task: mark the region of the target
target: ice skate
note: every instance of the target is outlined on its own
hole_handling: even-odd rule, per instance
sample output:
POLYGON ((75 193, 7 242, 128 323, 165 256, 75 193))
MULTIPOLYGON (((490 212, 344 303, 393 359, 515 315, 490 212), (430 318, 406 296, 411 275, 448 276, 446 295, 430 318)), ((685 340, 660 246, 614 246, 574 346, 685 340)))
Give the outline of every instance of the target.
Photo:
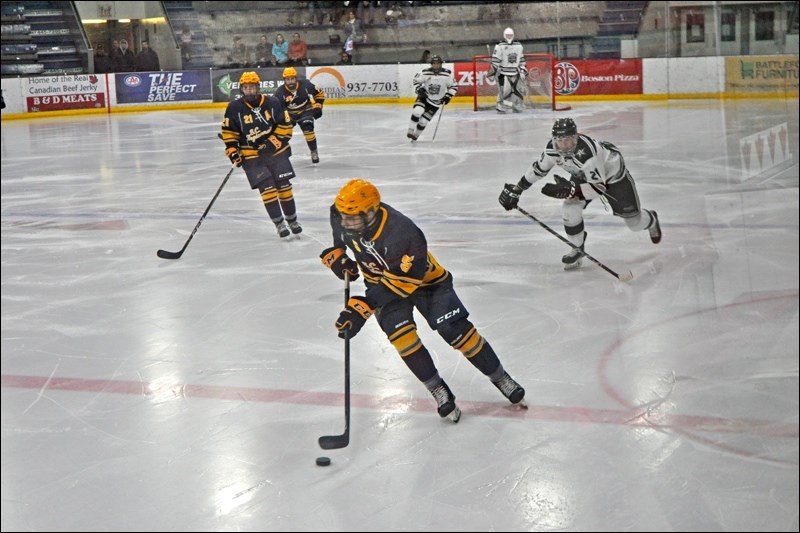
POLYGON ((651 240, 652 243, 656 244, 660 243, 662 236, 660 225, 657 213, 653 210, 651 210, 653 221, 648 229, 651 240))
POLYGON ((524 401, 525 390, 506 372, 504 372, 503 376, 497 381, 493 383, 512 404, 518 405, 523 408, 527 408, 527 405, 524 401))
POLYGON ((562 257, 562 262, 564 265, 564 270, 570 270, 578 268, 581 266, 584 253, 584 248, 587 234, 584 231, 584 242, 578 247, 573 249, 567 254, 562 257))
POLYGON ((276 228, 279 236, 279 238, 283 239, 289 237, 291 232, 288 224, 285 220, 276 224, 276 228))
POLYGON ((455 423, 459 421, 461 414, 460 410, 455 403, 455 397, 445 382, 441 380, 439 385, 430 390, 431 393, 436 400, 438 405, 437 410, 440 417, 449 419, 455 423))

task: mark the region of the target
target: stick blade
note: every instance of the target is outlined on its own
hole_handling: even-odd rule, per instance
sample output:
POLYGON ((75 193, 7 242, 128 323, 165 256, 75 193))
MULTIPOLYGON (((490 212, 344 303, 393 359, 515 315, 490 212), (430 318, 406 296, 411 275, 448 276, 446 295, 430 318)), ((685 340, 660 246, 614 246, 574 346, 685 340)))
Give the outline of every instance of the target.
POLYGON ((326 450, 335 449, 339 449, 348 446, 349 442, 349 435, 345 434, 341 435, 337 435, 323 436, 319 437, 318 441, 321 448, 326 450))
POLYGON ((619 280, 623 282, 629 282, 633 279, 633 275, 631 271, 627 271, 619 275, 619 280))
POLYGON ((164 250, 159 249, 157 252, 157 256, 160 258, 165 259, 172 259, 172 260, 181 258, 182 252, 172 252, 164 250))

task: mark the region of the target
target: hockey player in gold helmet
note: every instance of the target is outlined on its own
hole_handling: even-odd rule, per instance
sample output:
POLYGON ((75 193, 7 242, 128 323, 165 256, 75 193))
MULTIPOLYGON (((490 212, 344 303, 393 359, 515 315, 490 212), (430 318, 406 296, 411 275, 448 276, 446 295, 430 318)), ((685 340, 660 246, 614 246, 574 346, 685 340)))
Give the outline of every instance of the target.
POLYGON ((329 211, 334 244, 320 253, 321 260, 338 278, 356 280, 362 273, 366 288, 365 295, 350 298, 335 324, 341 338, 354 338, 374 313, 378 324, 411 372, 423 383, 437 401, 437 411, 440 416, 458 423, 461 413, 455 402, 455 396, 439 374, 430 353, 418 335, 414 313, 415 309, 437 333, 491 381, 511 403, 524 407, 524 390, 505 370, 490 344, 477 330, 469 319, 469 313, 454 290, 452 275, 439 264, 429 249, 424 233, 411 219, 382 201, 377 187, 366 179, 357 178, 350 181, 339 190, 329 211))
POLYGON ((291 180, 295 175, 290 159, 291 149, 289 144, 292 134, 293 124, 288 113, 279 99, 260 93, 260 77, 256 71, 246 71, 238 78, 241 97, 230 102, 226 109, 221 128, 221 137, 225 145, 225 152, 233 164, 243 168, 251 188, 259 190, 263 204, 270 218, 275 225, 280 238, 286 238, 303 232, 298 221, 291 180))
POLYGON ((294 124, 299 124, 311 154, 312 163, 319 163, 318 146, 315 131, 315 121, 321 117, 325 98, 325 94, 323 90, 307 79, 299 79, 297 69, 291 66, 284 68, 282 74, 284 83, 275 91, 274 95, 281 100, 288 111, 294 124))

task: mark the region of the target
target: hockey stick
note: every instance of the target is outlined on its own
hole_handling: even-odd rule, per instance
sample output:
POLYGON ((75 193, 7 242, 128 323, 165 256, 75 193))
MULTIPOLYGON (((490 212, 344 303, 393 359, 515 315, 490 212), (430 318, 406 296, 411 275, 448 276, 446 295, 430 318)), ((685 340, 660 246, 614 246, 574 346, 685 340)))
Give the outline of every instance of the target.
MULTIPOLYGON (((630 270, 620 275, 584 251, 581 251, 582 255, 586 257, 622 282, 628 282, 633 279, 633 275, 630 270)), ((548 231, 567 244, 572 248, 576 250, 580 250, 578 247, 545 224, 519 206, 516 206, 516 209, 529 218, 536 222, 548 231)))
MULTIPOLYGON (((330 435, 320 436, 318 440, 320 448, 327 450, 343 448, 349 445, 350 425, 350 355, 349 330, 345 330, 344 345, 344 361, 345 365, 344 376, 344 402, 345 424, 344 432, 339 435, 330 435)), ((349 300, 349 273, 345 272, 345 280, 344 299, 346 307, 349 300)))
POLYGON ((198 221, 184 245, 178 252, 172 252, 160 249, 156 252, 158 257, 164 259, 179 259, 182 255, 195 234, 228 180, 236 166, 232 166, 229 172, 228 172, 208 206, 198 221))
POLYGON ((439 115, 432 138, 432 143, 435 139, 435 137, 438 130, 439 124, 441 120, 444 109, 444 105, 442 105, 439 109, 439 115))

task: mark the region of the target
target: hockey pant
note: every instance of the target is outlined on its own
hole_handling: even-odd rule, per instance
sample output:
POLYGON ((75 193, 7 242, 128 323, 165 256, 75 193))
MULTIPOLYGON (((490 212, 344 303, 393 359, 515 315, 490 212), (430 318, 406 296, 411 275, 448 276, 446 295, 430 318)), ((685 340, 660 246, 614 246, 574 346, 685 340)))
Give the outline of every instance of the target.
MULTIPOLYGON (((626 168, 623 178, 616 182, 608 185, 602 198, 606 200, 612 209, 613 214, 623 219, 630 230, 635 231, 641 231, 649 227, 653 219, 650 211, 641 208, 637 190, 633 179, 626 168), (642 216, 643 211, 647 216, 642 216)), ((584 233, 583 210, 592 201, 574 198, 564 200, 562 208, 562 217, 565 230, 571 242, 577 246, 583 245, 584 233)))
POLYGON ((415 131, 414 136, 418 137, 432 119, 441 106, 432 104, 425 98, 420 98, 418 97, 413 107, 409 125, 409 133, 413 130, 415 131))
POLYGON ((418 289, 409 297, 392 301, 382 307, 375 313, 378 323, 407 366, 423 384, 436 375, 437 371, 431 355, 418 336, 417 327, 414 317, 414 308, 427 320, 429 326, 433 329, 451 346, 462 353, 472 365, 488 377, 500 368, 500 362, 489 342, 483 338, 468 318, 468 312, 453 289, 452 278, 439 284, 418 289))

